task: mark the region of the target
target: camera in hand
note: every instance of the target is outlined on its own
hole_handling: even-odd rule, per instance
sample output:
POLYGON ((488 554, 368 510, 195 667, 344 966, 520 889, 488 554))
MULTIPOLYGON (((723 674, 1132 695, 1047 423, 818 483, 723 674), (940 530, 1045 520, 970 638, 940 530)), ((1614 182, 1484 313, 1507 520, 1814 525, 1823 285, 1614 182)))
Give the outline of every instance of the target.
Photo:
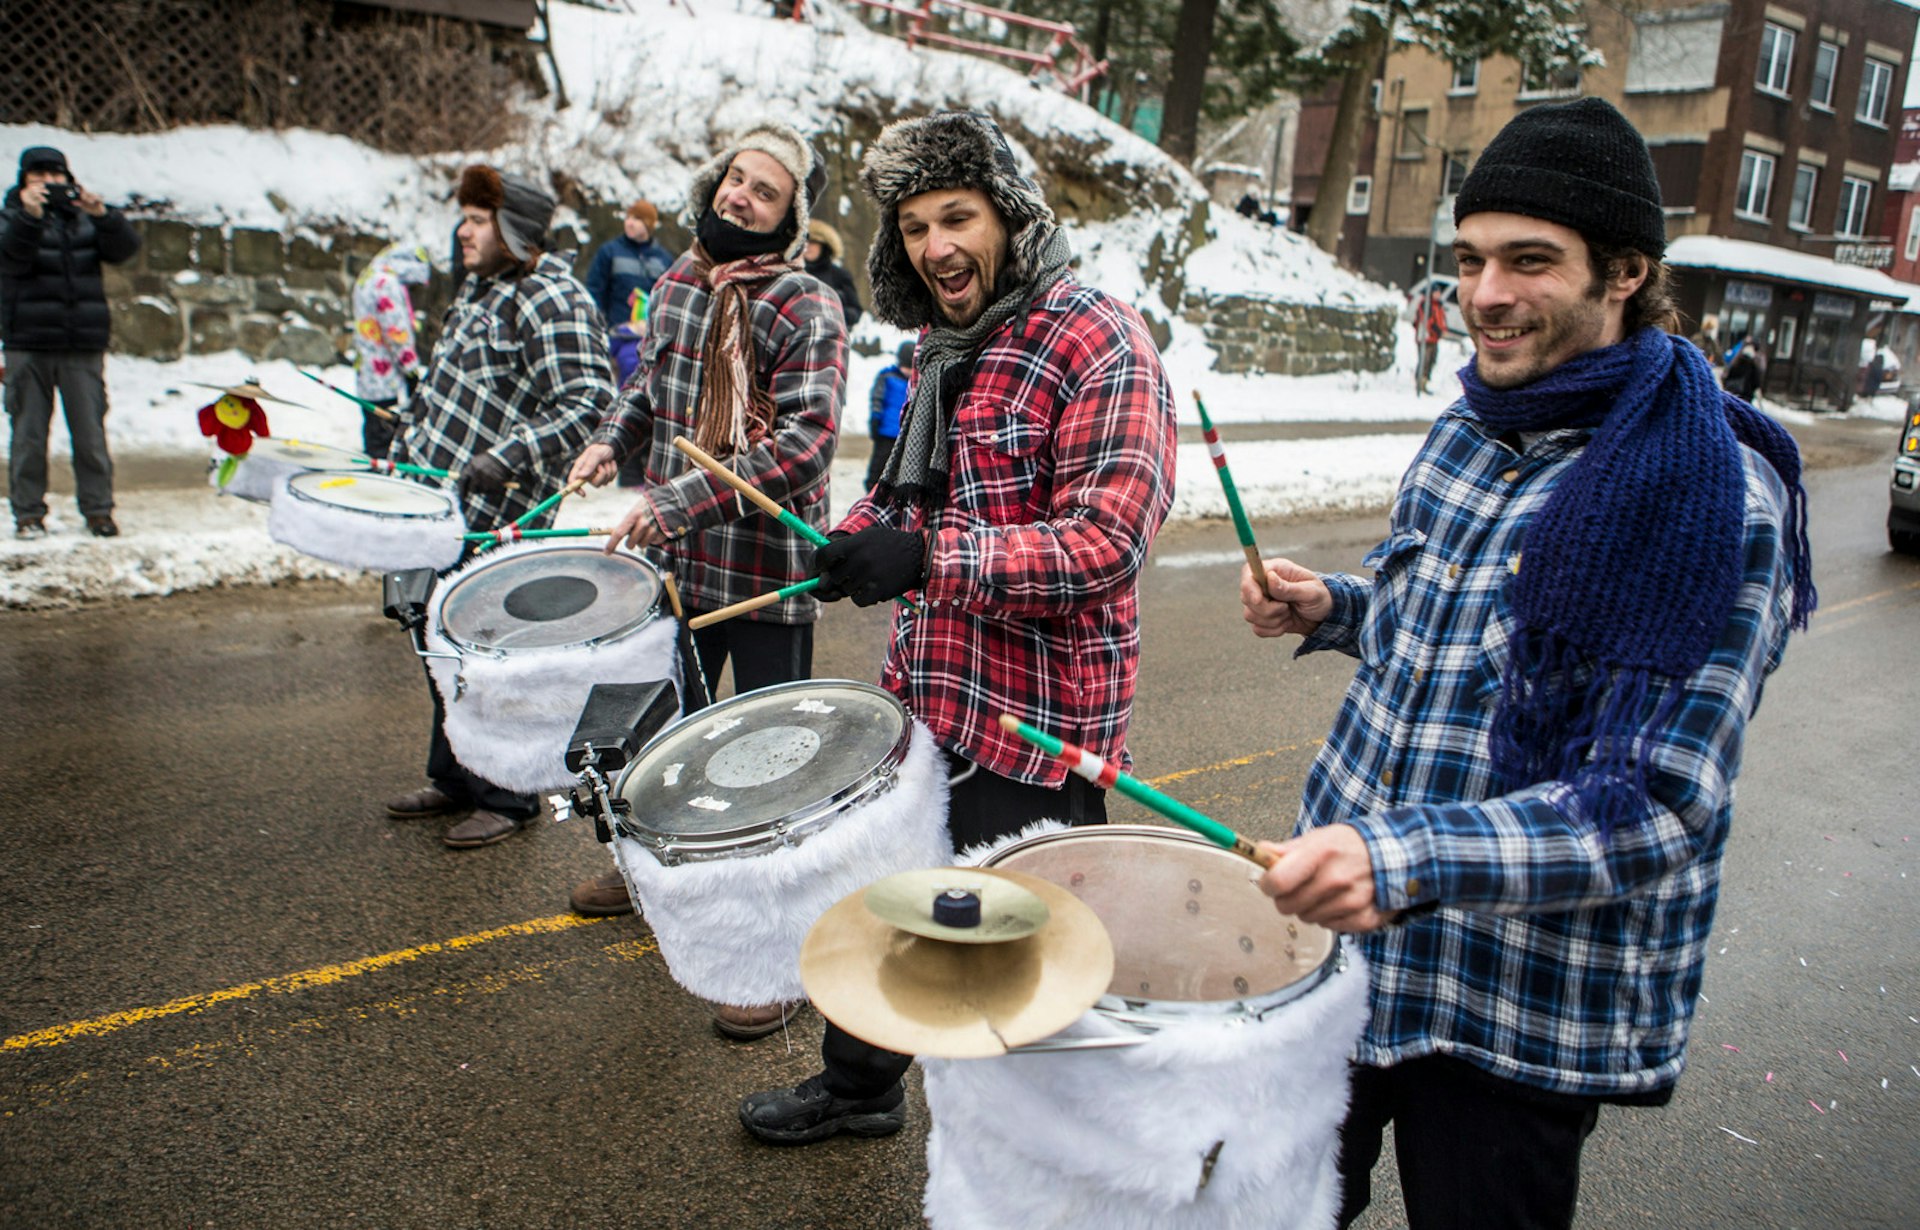
POLYGON ((76 202, 79 196, 79 189, 75 184, 60 182, 48 182, 44 185, 45 189, 44 200, 48 206, 70 206, 76 202))

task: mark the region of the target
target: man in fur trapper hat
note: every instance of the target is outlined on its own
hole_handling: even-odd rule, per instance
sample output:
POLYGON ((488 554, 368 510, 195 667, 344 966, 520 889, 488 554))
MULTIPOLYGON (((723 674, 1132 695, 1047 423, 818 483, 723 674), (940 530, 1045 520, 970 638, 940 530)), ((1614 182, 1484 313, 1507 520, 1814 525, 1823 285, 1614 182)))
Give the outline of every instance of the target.
MULTIPOLYGON (((559 488, 565 466, 612 403, 614 391, 605 336, 597 311, 567 261, 544 250, 555 200, 539 186, 489 166, 467 166, 456 191, 463 219, 457 231, 465 277, 424 377, 398 423, 391 460, 453 472, 468 525, 476 530, 497 528, 517 519, 559 488)), ((459 764, 444 738, 441 699, 436 692, 428 775, 432 785, 388 802, 388 813, 399 819, 471 812, 442 837, 454 849, 488 845, 509 838, 538 813, 538 799, 496 787, 459 764)), ((551 511, 528 525, 538 529, 552 523, 551 511)))
MULTIPOLYGON (((828 523, 828 475, 844 393, 847 343, 839 299, 800 265, 811 210, 825 188, 825 167, 800 132, 772 121, 751 127, 693 173, 686 216, 697 242, 654 285, 642 361, 571 472, 599 484, 610 480, 623 460, 642 463, 646 482, 609 543, 665 549, 689 614, 708 612, 782 587, 812 573, 812 548, 802 536, 754 508, 671 445, 676 436, 687 436, 796 516, 823 531, 828 523)), ((801 595, 694 632, 700 677, 714 681, 730 659, 737 692, 810 677, 818 601, 801 595)), ((617 869, 577 886, 570 903, 589 915, 629 912, 632 907, 617 869)), ((762 1036, 780 1028, 786 1009, 770 1005, 717 1008, 716 1027, 735 1038, 762 1036)))
MULTIPOLYGON (((888 126, 866 154, 861 183, 879 207, 881 226, 868 256, 874 311, 892 325, 923 330, 899 434, 875 489, 857 503, 816 556, 822 598, 866 606, 914 593, 923 611, 898 610, 882 680, 933 733, 956 772, 948 813, 954 849, 990 842, 1045 817, 1077 825, 1105 822, 1104 792, 999 727, 997 716, 1010 713, 1123 766, 1138 659, 1138 573, 1172 498, 1176 432, 1172 392, 1144 323, 1134 309, 1074 279, 1069 246, 1039 188, 1022 173, 999 127, 983 115, 945 112, 888 126)), ((868 1045, 828 1023, 824 1072, 796 1087, 752 1095, 740 1107, 746 1129, 768 1143, 805 1143, 843 1132, 874 1136, 903 1124, 902 1078, 911 1058, 868 1045)))
POLYGON ((1344 1226, 1362 1214, 1386 1124, 1392 1122, 1408 1219, 1416 1226, 1481 1230, 1572 1225, 1581 1151, 1603 1104, 1662 1105, 1680 1076, 1717 897, 1746 725, 1789 636, 1814 606, 1798 451, 1782 428, 1716 385, 1705 355, 1674 331, 1659 186, 1645 141, 1610 103, 1590 98, 1522 111, 1487 145, 1456 197, 1459 301, 1477 353, 1460 373, 1465 397, 1441 415, 1403 481, 1386 539, 1365 561, 1370 580, 1265 560, 1266 594, 1243 572, 1242 602, 1258 636, 1303 635, 1298 653, 1335 649, 1359 661, 1343 706, 1309 774, 1295 832, 1260 882, 1284 913, 1355 935, 1370 974, 1371 1011, 1353 1067, 1352 1101, 1340 1138, 1344 1226))

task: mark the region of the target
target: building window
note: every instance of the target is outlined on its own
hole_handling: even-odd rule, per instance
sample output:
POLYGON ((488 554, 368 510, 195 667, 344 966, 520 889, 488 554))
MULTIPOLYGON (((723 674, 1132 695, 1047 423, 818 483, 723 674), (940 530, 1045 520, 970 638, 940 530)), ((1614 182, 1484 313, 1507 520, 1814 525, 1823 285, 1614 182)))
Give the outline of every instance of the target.
POLYGON ((1426 109, 1406 110, 1402 113, 1396 148, 1396 158, 1402 160, 1423 160, 1426 154, 1427 144, 1426 136, 1429 113, 1426 109))
POLYGON ((1633 18, 1632 40, 1626 70, 1627 93, 1705 91, 1714 87, 1725 18, 1724 7, 1637 13, 1633 18))
POLYGON ((1347 214, 1352 215, 1368 215, 1371 211, 1371 201, 1373 181, 1372 176, 1358 175, 1351 180, 1347 200, 1347 214))
POLYGON ((1451 94, 1472 94, 1476 92, 1480 73, 1480 61, 1476 59, 1454 61, 1450 89, 1451 94))
POLYGON ((1788 222, 1790 226, 1803 230, 1811 230, 1813 206, 1818 184, 1818 168, 1803 163, 1797 165, 1790 205, 1788 222))
POLYGON ((1869 204, 1871 200, 1872 186, 1869 181, 1843 176, 1841 187, 1840 206, 1835 227, 1836 235, 1847 238, 1863 238, 1867 232, 1869 204))
POLYGON ((1894 69, 1892 65, 1873 59, 1867 59, 1860 88, 1856 112, 1856 119, 1884 126, 1894 69))
POLYGON ((1776 341, 1773 358, 1780 360, 1790 360, 1793 356, 1796 342, 1797 320, 1791 316, 1785 316, 1780 319, 1777 326, 1776 341))
POLYGON ((1907 235, 1905 240, 1904 257, 1909 262, 1920 258, 1920 207, 1910 210, 1908 217, 1907 235))
POLYGON ((1574 64, 1564 64, 1554 67, 1545 67, 1537 63, 1530 63, 1523 66, 1521 95, 1547 95, 1551 96, 1576 95, 1580 90, 1581 74, 1579 66, 1574 64))
POLYGON ((1817 48, 1810 93, 1810 100, 1813 105, 1831 111, 1841 51, 1837 45, 1822 40, 1817 48))
POLYGON ((1791 29, 1768 22, 1763 29, 1756 82, 1757 88, 1784 96, 1788 94, 1791 77, 1792 61, 1796 36, 1791 29))
POLYGON ((1660 189, 1663 206, 1670 210, 1689 210, 1697 205, 1704 168, 1705 142, 1681 141, 1650 145, 1650 152, 1660 189))
POLYGON ((1766 221, 1769 212, 1771 186, 1776 160, 1772 155, 1747 149, 1743 154, 1735 204, 1736 214, 1766 221))
POLYGON ((1443 170, 1443 195, 1457 194, 1464 183, 1469 167, 1469 150, 1457 150, 1446 155, 1443 170))

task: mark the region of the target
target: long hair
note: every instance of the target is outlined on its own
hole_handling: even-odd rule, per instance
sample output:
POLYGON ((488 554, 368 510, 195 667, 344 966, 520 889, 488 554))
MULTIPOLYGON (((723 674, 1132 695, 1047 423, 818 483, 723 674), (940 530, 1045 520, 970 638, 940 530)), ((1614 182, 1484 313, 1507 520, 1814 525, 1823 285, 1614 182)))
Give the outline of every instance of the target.
POLYGON ((1602 286, 1616 277, 1629 276, 1642 266, 1646 271, 1646 279, 1625 305, 1624 325, 1628 336, 1649 325, 1672 334, 1682 330, 1681 316, 1675 300, 1671 272, 1664 263, 1631 246, 1608 246, 1588 240, 1589 259, 1597 297, 1602 286))

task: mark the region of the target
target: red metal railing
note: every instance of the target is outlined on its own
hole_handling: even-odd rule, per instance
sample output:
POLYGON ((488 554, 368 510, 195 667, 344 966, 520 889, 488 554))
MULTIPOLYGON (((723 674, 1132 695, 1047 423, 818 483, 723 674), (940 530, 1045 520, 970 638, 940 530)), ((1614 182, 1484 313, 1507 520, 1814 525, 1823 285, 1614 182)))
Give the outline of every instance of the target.
POLYGON ((1108 61, 1095 59, 1089 49, 1079 40, 1073 24, 1045 20, 966 0, 922 0, 918 5, 881 0, 849 0, 854 4, 911 18, 906 40, 910 48, 920 43, 966 51, 1029 65, 1031 78, 1049 80, 1064 92, 1085 98, 1089 84, 1107 71, 1108 61), (1034 51, 960 37, 931 27, 937 16, 952 13, 967 13, 997 19, 1011 25, 1048 34, 1045 51, 1034 51))

